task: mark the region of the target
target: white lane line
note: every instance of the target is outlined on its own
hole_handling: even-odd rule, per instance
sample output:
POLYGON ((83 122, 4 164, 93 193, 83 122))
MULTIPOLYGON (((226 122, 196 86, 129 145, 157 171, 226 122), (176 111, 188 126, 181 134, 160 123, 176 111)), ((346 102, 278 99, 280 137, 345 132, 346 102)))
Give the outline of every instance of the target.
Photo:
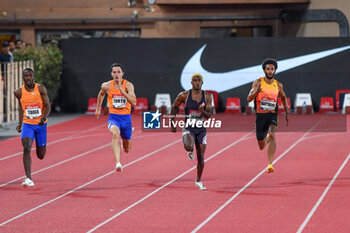
MULTIPOLYGON (((100 150, 108 146, 110 146, 110 143, 106 144, 83 153, 77 155, 67 159, 54 164, 31 173, 34 175, 42 172, 49 169, 60 165, 70 161, 86 155, 93 152, 100 150)), ((21 176, 21 177, 15 179, 2 184, 0 184, 0 188, 5 186, 7 185, 23 179, 25 178, 25 176, 21 176)), ((154 135, 142 135, 134 137, 134 139, 138 138, 149 137, 154 135)), ((154 136, 156 136, 155 134, 154 136)))
MULTIPOLYGON (((198 231, 199 230, 212 219, 228 205, 241 193, 248 187, 263 174, 266 172, 266 168, 264 168, 261 172, 252 179, 242 188, 236 193, 227 201, 221 206, 213 213, 206 219, 193 230, 192 233, 194 233, 198 231)), ((320 123, 325 117, 324 117, 321 119, 310 129, 300 138, 292 145, 279 156, 273 163, 274 164, 279 160, 292 149, 300 142, 320 123)))
MULTIPOLYGON (((110 175, 115 173, 115 169, 99 177, 84 184, 65 193, 57 197, 39 205, 38 206, 20 214, 8 220, 1 223, 0 227, 17 219, 34 211, 53 202, 62 198, 86 186, 106 177, 110 175)), ((152 155, 169 147, 181 141, 181 139, 177 139, 179 140, 174 141, 171 143, 145 155, 125 165, 124 168, 125 168, 152 155)))
POLYGON ((332 137, 334 135, 336 136, 349 134, 349 132, 326 132, 328 133, 324 133, 316 135, 310 136, 305 138, 304 140, 306 140, 319 137, 330 136, 332 137))
MULTIPOLYGON (((110 143, 104 145, 88 151, 77 155, 65 160, 59 162, 52 165, 39 170, 31 173, 34 175, 38 173, 42 172, 49 169, 60 165, 70 161, 88 154, 99 150, 104 148, 110 145, 110 143)), ((17 181, 25 178, 25 176, 23 176, 18 178, 17 178, 8 182, 4 183, 0 185, 0 188, 17 181)))
MULTIPOLYGON (((196 168, 196 166, 195 166, 180 175, 165 184, 147 195, 142 198, 136 202, 130 205, 126 208, 111 217, 93 228, 88 231, 88 233, 92 232, 96 230, 102 226, 116 218, 130 209, 147 199, 161 190, 169 185, 182 177, 190 172, 196 168)), ((205 161, 206 162, 215 157, 226 150, 240 142, 244 140, 252 132, 249 132, 240 138, 224 148, 207 158, 205 161)))
MULTIPOLYGON (((64 141, 68 140, 79 135, 93 131, 106 125, 105 124, 86 130, 82 131, 79 133, 62 138, 51 142, 47 143, 47 146, 51 145, 64 141)), ((8 159, 16 156, 24 154, 23 153, 23 151, 19 152, 18 152, 14 154, 13 154, 0 158, 0 161, 8 159)), ((32 151, 35 151, 36 149, 35 145, 32 149, 32 151)))
POLYGON ((326 188, 323 193, 314 206, 304 221, 299 228, 297 232, 297 233, 301 233, 304 229, 311 218, 316 211, 318 207, 321 203, 326 195, 337 178, 349 160, 350 158, 350 154, 349 154, 343 163, 334 176, 326 188))

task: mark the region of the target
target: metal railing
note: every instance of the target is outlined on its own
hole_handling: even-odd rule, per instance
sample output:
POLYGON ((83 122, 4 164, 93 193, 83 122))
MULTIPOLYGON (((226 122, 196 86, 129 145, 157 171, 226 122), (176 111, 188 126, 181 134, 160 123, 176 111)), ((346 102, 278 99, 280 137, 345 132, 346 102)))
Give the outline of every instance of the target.
POLYGON ((19 117, 19 113, 18 111, 19 107, 19 103, 14 95, 14 91, 21 87, 23 83, 22 78, 22 72, 25 68, 29 67, 33 69, 34 65, 33 61, 21 61, 19 62, 15 62, 1 63, 1 68, 0 91, 0 123, 5 123, 15 121, 17 121, 19 117))

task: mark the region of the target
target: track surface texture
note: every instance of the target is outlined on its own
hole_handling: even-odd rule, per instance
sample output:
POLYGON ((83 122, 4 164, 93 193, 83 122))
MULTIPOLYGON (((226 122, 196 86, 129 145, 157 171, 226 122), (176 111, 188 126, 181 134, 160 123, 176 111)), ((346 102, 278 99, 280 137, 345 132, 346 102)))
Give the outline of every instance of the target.
POLYGON ((350 149, 349 119, 345 116, 321 114, 306 116, 291 115, 290 124, 287 128, 281 114, 276 136, 277 146, 274 163, 275 172, 270 174, 266 173, 267 159, 266 150, 259 151, 254 130, 254 116, 218 114, 214 117, 229 123, 224 130, 208 131, 208 143, 205 155, 206 160, 202 180, 208 190, 204 191, 198 190, 194 182, 196 178, 196 158, 193 162, 188 159, 181 140, 182 132, 146 132, 142 130, 142 120, 140 115, 133 116, 134 128, 131 153, 120 152, 124 168, 122 172, 114 172, 115 163, 110 146, 111 136, 107 128, 107 117, 104 116, 97 120, 92 116, 84 116, 48 127, 48 140, 47 153, 44 160, 37 159, 34 146, 32 152, 32 177, 35 183, 35 188, 22 188, 21 183, 24 178, 24 170, 22 160, 22 147, 19 136, 0 141, 0 232, 204 232, 307 232, 322 233, 350 231, 350 167, 349 163, 350 149))

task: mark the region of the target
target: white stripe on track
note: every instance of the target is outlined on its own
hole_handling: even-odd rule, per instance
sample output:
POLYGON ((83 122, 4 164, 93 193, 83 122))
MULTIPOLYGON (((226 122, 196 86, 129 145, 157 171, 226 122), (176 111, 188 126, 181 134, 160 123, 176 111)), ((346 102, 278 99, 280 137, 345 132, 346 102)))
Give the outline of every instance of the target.
MULTIPOLYGON (((110 143, 104 145, 88 151, 77 155, 70 158, 54 164, 50 166, 44 168, 34 172, 32 172, 32 175, 42 172, 49 169, 60 165, 70 161, 88 154, 99 150, 104 148, 110 145, 110 143)), ((18 178, 17 178, 6 183, 1 184, 0 187, 0 188, 17 181, 25 178, 25 176, 23 176, 18 178)))
MULTIPOLYGON (((93 152, 97 151, 106 147, 110 145, 112 143, 107 143, 109 144, 106 144, 83 153, 77 155, 70 158, 54 164, 50 166, 46 167, 34 172, 32 172, 32 175, 34 175, 38 173, 40 173, 51 168, 58 166, 65 163, 83 156, 93 152)), ((25 178, 25 176, 23 176, 2 184, 0 184, 0 188, 17 181, 25 178)), ((157 136, 152 134, 153 135, 142 135, 135 137, 134 138, 134 139, 139 138, 154 136, 157 136)))
MULTIPOLYGON (((88 233, 92 232, 96 230, 102 226, 116 218, 127 211, 145 200, 158 192, 169 185, 182 177, 190 172, 196 168, 196 166, 195 166, 180 175, 165 184, 147 195, 142 198, 136 202, 130 205, 126 208, 116 214, 88 231, 88 233)), ((229 145, 207 158, 205 161, 206 162, 215 157, 226 150, 240 142, 245 140, 245 138, 252 132, 249 132, 240 138, 229 145)))
MULTIPOLYGON (((71 139, 81 134, 90 132, 102 127, 106 125, 104 124, 103 124, 87 130, 82 131, 76 134, 71 135, 57 140, 47 143, 47 146, 51 145, 64 141, 71 139)), ((23 154, 23 151, 19 152, 18 152, 14 154, 13 154, 0 158, 0 161, 8 159, 19 155, 23 154)), ((36 147, 34 146, 31 151, 35 151, 36 149, 36 147)))
POLYGON ((314 206, 304 221, 299 228, 297 232, 297 233, 301 233, 304 229, 311 218, 316 211, 318 207, 321 203, 326 195, 337 178, 349 160, 350 159, 350 155, 349 153, 347 157, 332 179, 326 188, 323 193, 314 206))
MULTIPOLYGON (((213 218, 220 212, 228 205, 241 193, 256 180, 263 174, 266 172, 266 168, 264 168, 261 172, 252 179, 242 188, 236 193, 227 201, 221 206, 213 213, 206 219, 193 230, 192 233, 194 233, 198 231, 199 230, 213 218)), ((308 135, 325 117, 324 117, 321 119, 310 129, 300 138, 292 145, 279 156, 273 163, 274 164, 279 160, 292 149, 308 135)))
MULTIPOLYGON (((62 198, 82 188, 99 180, 110 175, 115 173, 115 169, 99 177, 84 184, 65 193, 57 197, 39 205, 38 206, 20 214, 8 220, 1 223, 0 222, 0 227, 17 219, 34 211, 53 202, 62 198)), ((181 141, 181 139, 177 139, 179 140, 174 141, 171 143, 145 155, 123 166, 125 168, 133 164, 150 156, 171 146, 181 141)))

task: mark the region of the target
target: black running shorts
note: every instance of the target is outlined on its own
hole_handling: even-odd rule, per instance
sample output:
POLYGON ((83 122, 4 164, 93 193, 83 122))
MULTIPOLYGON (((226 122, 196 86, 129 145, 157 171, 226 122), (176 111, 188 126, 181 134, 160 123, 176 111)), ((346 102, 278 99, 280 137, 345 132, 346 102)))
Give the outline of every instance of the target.
POLYGON ((261 141, 262 139, 263 141, 266 136, 270 125, 275 125, 277 128, 278 124, 278 114, 276 113, 256 113, 256 134, 257 140, 261 141))
POLYGON ((204 128, 187 128, 183 130, 183 135, 188 134, 192 135, 195 141, 195 144, 198 145, 203 144, 207 144, 207 132, 206 128, 202 127, 204 128))

